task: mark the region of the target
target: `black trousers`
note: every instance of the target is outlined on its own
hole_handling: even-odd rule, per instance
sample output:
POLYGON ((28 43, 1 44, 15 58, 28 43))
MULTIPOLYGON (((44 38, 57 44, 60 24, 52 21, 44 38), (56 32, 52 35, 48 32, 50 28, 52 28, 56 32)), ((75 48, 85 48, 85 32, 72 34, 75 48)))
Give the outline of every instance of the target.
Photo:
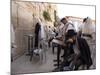
POLYGON ((38 34, 35 34, 35 43, 34 47, 37 48, 38 48, 38 44, 39 40, 38 34))

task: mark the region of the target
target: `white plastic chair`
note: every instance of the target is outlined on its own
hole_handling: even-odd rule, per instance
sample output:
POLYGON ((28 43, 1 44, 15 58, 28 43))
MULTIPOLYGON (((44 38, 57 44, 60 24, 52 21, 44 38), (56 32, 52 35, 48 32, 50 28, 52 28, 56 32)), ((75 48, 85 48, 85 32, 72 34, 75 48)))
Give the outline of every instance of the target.
POLYGON ((40 42, 40 43, 42 47, 42 48, 37 49, 33 51, 33 54, 37 54, 39 56, 40 62, 41 63, 46 62, 46 52, 48 48, 48 44, 47 44, 46 40, 43 40, 43 38, 40 42))

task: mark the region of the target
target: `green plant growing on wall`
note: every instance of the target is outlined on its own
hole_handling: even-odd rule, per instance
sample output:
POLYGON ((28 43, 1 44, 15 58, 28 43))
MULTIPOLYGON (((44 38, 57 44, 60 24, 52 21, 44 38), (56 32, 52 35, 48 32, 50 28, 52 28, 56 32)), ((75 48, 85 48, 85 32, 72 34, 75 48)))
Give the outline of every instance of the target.
POLYGON ((52 21, 50 15, 47 11, 44 11, 43 14, 44 19, 48 21, 52 21))
POLYGON ((34 17, 35 16, 33 12, 32 16, 34 17))

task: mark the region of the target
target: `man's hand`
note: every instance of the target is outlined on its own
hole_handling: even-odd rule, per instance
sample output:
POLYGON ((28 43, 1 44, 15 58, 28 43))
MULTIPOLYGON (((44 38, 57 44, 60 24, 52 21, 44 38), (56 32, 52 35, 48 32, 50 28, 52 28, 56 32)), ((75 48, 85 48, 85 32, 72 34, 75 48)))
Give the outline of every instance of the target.
POLYGON ((68 39, 67 42, 73 43, 73 39, 68 39))

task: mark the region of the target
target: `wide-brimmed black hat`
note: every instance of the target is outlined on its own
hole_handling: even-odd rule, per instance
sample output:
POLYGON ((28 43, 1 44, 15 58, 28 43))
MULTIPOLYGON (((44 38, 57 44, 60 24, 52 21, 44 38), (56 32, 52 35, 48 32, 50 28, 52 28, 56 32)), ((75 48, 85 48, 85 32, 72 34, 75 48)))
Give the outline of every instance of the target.
POLYGON ((78 34, 74 31, 76 30, 70 29, 72 30, 68 30, 66 35, 70 37, 75 36, 73 35, 77 35, 78 34))

